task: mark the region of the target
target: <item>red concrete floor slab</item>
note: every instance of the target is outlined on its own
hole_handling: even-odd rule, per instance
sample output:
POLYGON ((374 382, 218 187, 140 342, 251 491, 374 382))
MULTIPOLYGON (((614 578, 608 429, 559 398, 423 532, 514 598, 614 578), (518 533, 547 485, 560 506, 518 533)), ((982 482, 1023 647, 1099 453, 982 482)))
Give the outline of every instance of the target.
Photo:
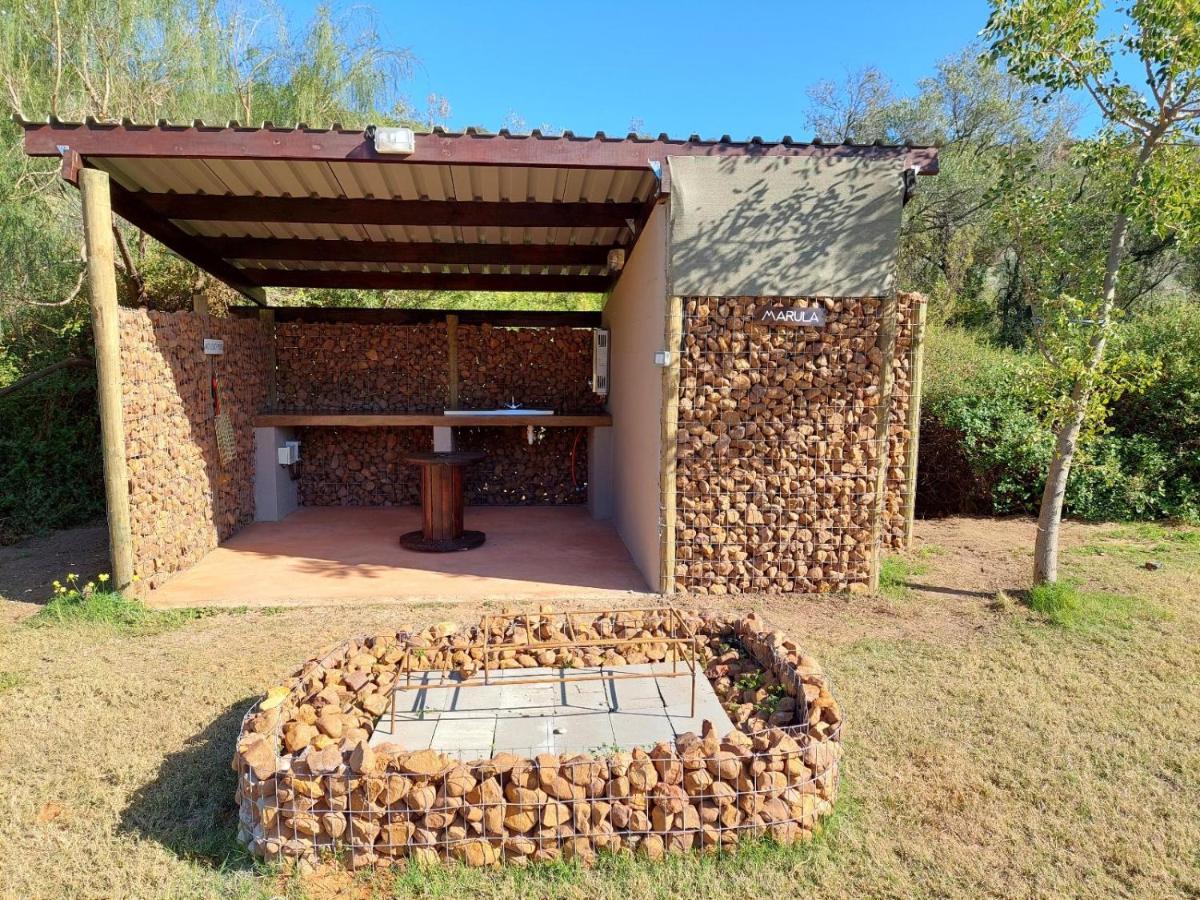
POLYGON ((469 507, 465 513, 466 527, 486 532, 487 542, 478 549, 442 554, 418 553, 399 547, 399 535, 421 527, 419 507, 390 508, 301 508, 279 523, 254 523, 149 595, 146 602, 155 607, 289 605, 338 600, 450 600, 600 598, 617 600, 649 589, 611 523, 594 521, 584 507, 469 507))

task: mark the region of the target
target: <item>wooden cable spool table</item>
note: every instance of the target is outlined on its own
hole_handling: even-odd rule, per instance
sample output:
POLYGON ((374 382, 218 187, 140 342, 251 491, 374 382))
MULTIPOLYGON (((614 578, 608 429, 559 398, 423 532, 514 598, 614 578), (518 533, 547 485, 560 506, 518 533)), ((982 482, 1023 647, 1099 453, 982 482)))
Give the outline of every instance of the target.
POLYGON ((463 529, 464 496, 462 471, 464 466, 480 461, 487 455, 481 451, 414 452, 403 457, 403 461, 422 467, 421 496, 423 529, 402 534, 398 542, 403 548, 419 552, 449 552, 477 548, 485 542, 485 533, 463 529))

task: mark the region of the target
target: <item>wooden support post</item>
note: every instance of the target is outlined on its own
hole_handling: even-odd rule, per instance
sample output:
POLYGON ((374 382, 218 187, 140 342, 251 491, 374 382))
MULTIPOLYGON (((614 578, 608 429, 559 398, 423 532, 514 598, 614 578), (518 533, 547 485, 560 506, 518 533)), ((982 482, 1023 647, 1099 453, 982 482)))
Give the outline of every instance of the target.
POLYGON ((459 378, 458 355, 458 329, 459 317, 455 314, 448 314, 446 318, 447 331, 448 367, 447 375, 448 379, 448 409, 459 409, 459 378))
POLYGON ((909 400, 907 412, 907 429, 910 437, 906 455, 904 547, 911 549, 914 529, 923 382, 923 369, 927 306, 927 299, 922 295, 914 295, 913 326, 911 351, 909 400))
POLYGON ((671 354, 668 363, 663 369, 662 384, 661 448, 660 469, 660 506, 662 517, 660 525, 660 565, 659 592, 667 595, 675 593, 676 586, 675 569, 676 558, 677 470, 677 439, 682 337, 682 298, 670 295, 667 299, 666 318, 664 332, 664 348, 671 354))
POLYGON ((259 310, 259 317, 266 344, 266 359, 267 379, 266 383, 267 391, 266 404, 269 409, 275 409, 278 404, 278 399, 276 373, 276 339, 275 314, 273 309, 265 308, 259 310))
POLYGON ((102 454, 113 584, 118 590, 130 584, 134 576, 128 477, 122 405, 120 346, 120 329, 115 272, 113 228, 109 175, 96 169, 81 169, 79 173, 91 314, 94 335, 97 376, 97 389, 102 441, 102 454))
POLYGON ((877 462, 875 478, 872 515, 869 578, 869 588, 873 591, 878 589, 887 528, 885 520, 887 512, 887 478, 890 467, 889 433, 894 382, 894 365, 897 325, 897 298, 894 293, 884 298, 878 337, 878 347, 882 355, 880 378, 880 392, 875 420, 875 440, 877 444, 877 462))

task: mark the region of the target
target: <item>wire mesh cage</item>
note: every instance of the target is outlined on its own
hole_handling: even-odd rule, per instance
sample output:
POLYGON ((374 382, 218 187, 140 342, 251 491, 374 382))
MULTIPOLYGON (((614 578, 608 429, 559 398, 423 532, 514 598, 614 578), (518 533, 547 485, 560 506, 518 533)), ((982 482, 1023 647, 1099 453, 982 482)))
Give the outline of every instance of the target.
POLYGON ((246 714, 234 764, 239 774, 240 837, 256 855, 312 866, 329 857, 353 866, 456 860, 475 866, 567 859, 591 862, 599 852, 639 851, 655 858, 667 852, 728 850, 744 836, 768 836, 783 844, 810 837, 837 798, 842 715, 820 666, 780 633, 766 630, 754 616, 731 621, 658 610, 577 614, 569 634, 548 615, 492 617, 472 627, 354 639, 300 668, 284 694, 274 693, 246 714), (538 748, 494 748, 484 757, 371 743, 360 724, 347 728, 340 739, 303 730, 307 706, 319 723, 327 706, 352 723, 369 723, 384 713, 379 706, 405 679, 405 670, 419 649, 421 665, 465 670, 482 681, 485 658, 520 662, 536 628, 534 643, 564 659, 571 655, 632 658, 675 637, 727 703, 735 728, 722 735, 707 721, 699 730, 648 746, 598 748, 579 754, 537 752, 538 748), (368 655, 377 663, 363 669, 368 655))
POLYGON ((675 583, 679 589, 696 593, 845 590, 867 583, 877 534, 890 546, 903 538, 904 461, 909 439, 906 418, 910 378, 912 296, 899 296, 893 389, 886 428, 878 422, 883 357, 878 347, 884 301, 875 298, 805 300, 803 305, 824 310, 824 324, 803 327, 761 323, 759 313, 781 298, 683 298, 676 461, 675 583), (887 467, 882 530, 874 529, 876 478, 881 464, 887 467))

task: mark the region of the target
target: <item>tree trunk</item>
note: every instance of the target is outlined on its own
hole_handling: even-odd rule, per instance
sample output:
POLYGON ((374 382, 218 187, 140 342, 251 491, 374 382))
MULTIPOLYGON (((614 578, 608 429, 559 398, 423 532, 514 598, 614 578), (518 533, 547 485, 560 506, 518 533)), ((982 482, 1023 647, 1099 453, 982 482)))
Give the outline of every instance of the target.
MULTIPOLYGON (((1123 209, 1114 220, 1107 257, 1098 323, 1091 339, 1088 357, 1084 372, 1074 383, 1067 415, 1055 431, 1055 445, 1040 506, 1034 553, 1033 585, 1056 582, 1058 577, 1059 535, 1066 488, 1079 437, 1085 421, 1097 373, 1103 361, 1114 307, 1120 267, 1124 256, 1129 224, 1127 213, 1123 209)), ((1163 132, 1156 128, 1145 136, 1130 182, 1131 194, 1136 188, 1163 132)))
POLYGON ((1033 583, 1037 585, 1058 580, 1059 533, 1066 488, 1079 437, 1085 421, 1094 385, 1094 377, 1103 361, 1115 299, 1118 274, 1128 232, 1128 218, 1122 211, 1114 221, 1107 261, 1099 320, 1090 343, 1090 350, 1084 373, 1074 382, 1068 412, 1055 432, 1055 445, 1040 506, 1037 537, 1035 542, 1033 583))

